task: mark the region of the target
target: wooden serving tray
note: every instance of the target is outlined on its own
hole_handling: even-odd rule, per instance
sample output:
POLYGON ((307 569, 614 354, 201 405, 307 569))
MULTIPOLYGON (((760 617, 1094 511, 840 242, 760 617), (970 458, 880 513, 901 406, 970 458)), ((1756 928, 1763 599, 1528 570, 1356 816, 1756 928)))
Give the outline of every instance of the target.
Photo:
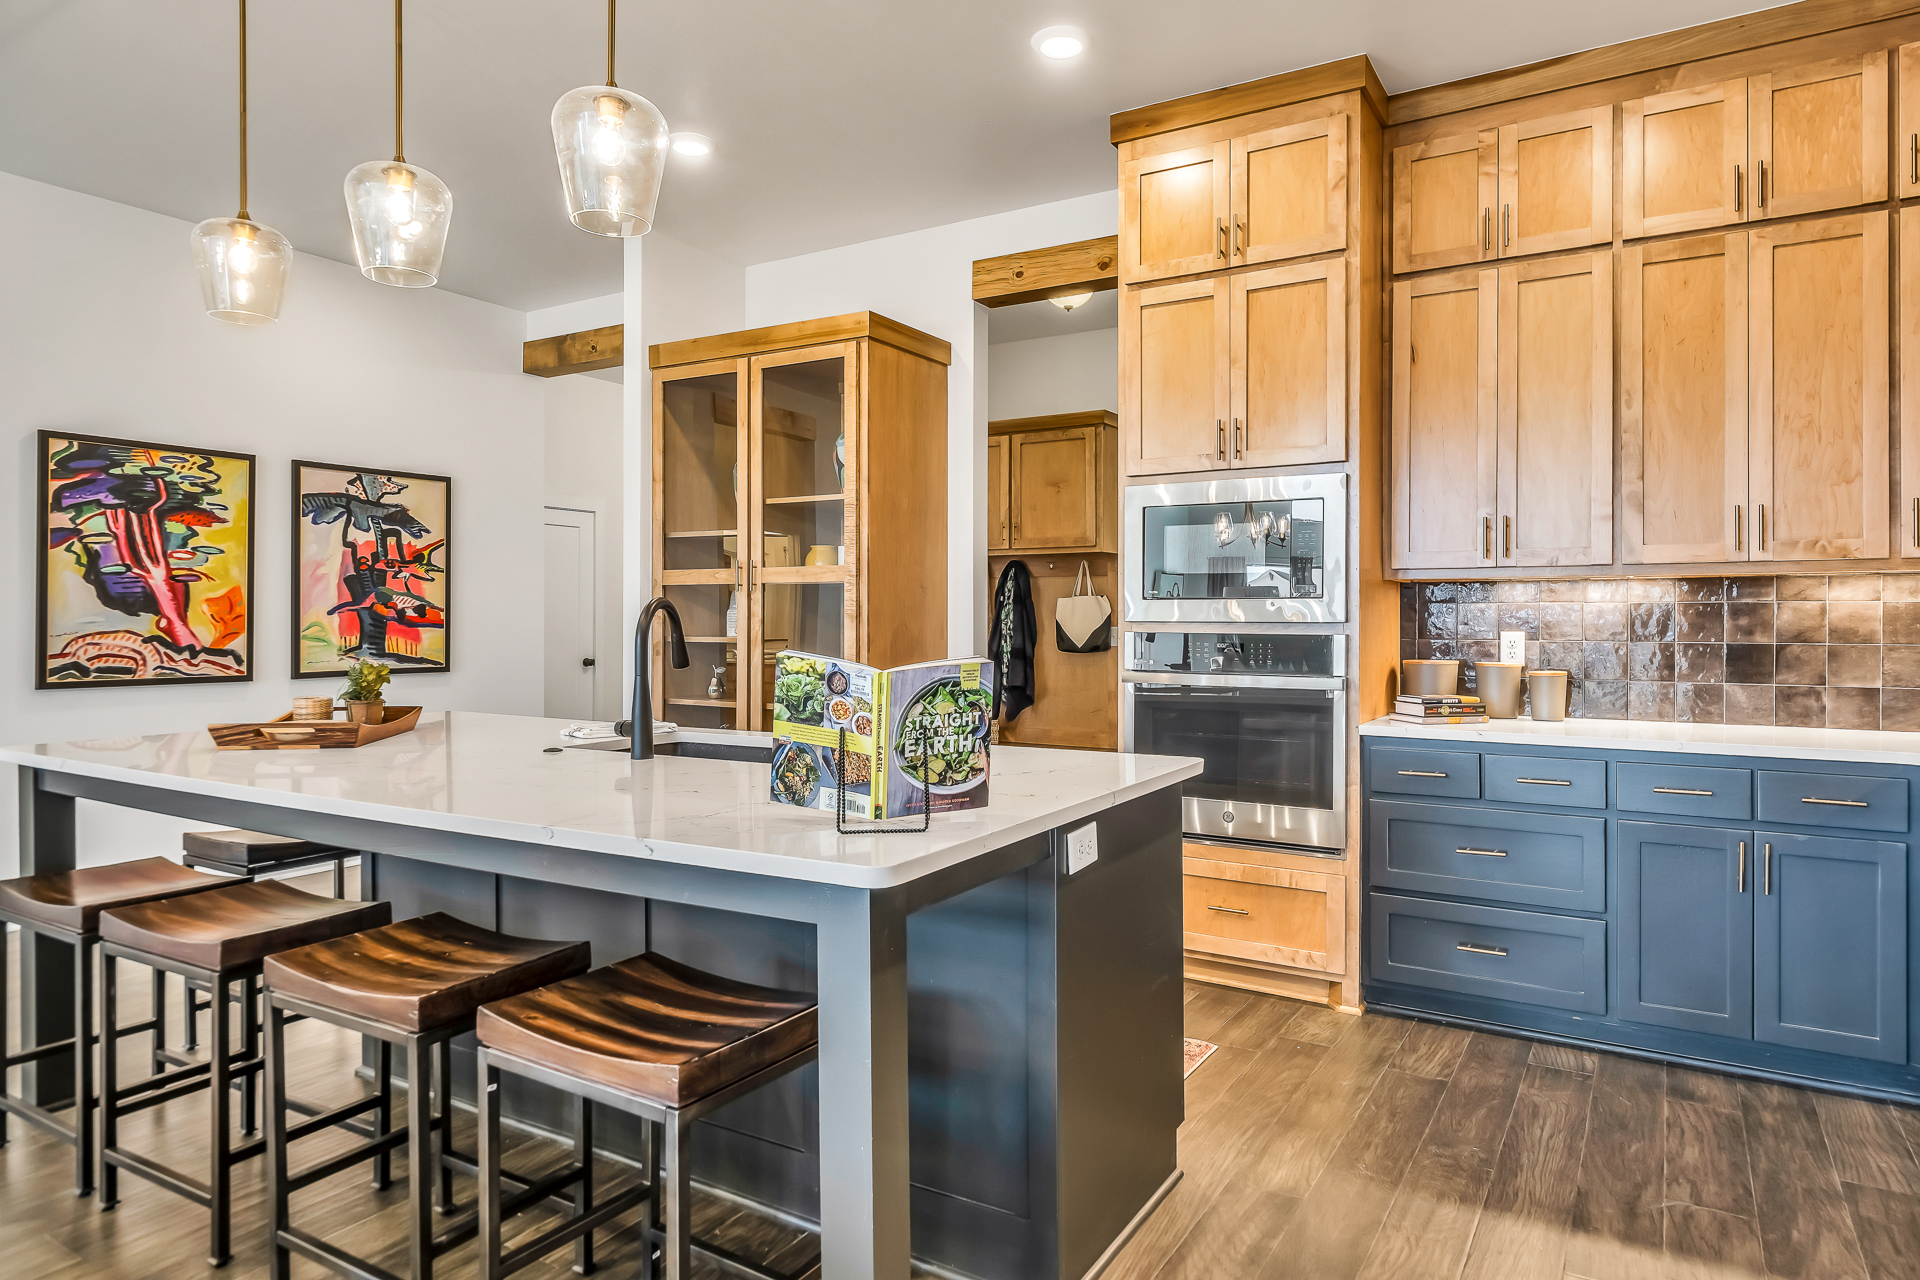
POLYGON ((208 725, 208 731, 220 750, 309 750, 359 747, 415 729, 422 707, 385 706, 380 724, 356 724, 341 720, 295 720, 290 712, 267 722, 208 725), (267 727, 308 731, 297 737, 276 739, 262 732, 267 727))

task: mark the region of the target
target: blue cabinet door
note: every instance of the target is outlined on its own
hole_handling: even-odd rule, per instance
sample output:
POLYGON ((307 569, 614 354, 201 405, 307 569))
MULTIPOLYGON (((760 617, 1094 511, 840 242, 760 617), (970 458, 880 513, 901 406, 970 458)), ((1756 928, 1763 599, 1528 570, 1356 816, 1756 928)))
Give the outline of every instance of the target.
POLYGON ((1747 1039, 1753 1034, 1753 896, 1756 846, 1750 831, 1700 826, 1623 821, 1618 824, 1616 934, 1619 1017, 1624 1020, 1747 1039))
POLYGON ((1891 842, 1789 834, 1756 831, 1761 853, 1755 910, 1754 1038, 1761 1041, 1885 1061, 1907 1061, 1906 845, 1891 842))

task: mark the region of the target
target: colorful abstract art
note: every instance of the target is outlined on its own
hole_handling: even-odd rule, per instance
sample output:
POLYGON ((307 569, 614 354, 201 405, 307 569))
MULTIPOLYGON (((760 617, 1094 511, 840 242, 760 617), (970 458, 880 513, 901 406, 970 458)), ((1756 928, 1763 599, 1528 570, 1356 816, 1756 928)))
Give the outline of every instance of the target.
POLYGON ((300 461, 294 462, 294 564, 293 673, 295 677, 340 676, 355 659, 387 663, 399 671, 447 671, 450 664, 447 579, 451 480, 446 477, 300 461))
POLYGON ((38 604, 36 688, 252 680, 251 616, 254 456, 126 440, 41 431, 39 459, 43 493, 38 604))

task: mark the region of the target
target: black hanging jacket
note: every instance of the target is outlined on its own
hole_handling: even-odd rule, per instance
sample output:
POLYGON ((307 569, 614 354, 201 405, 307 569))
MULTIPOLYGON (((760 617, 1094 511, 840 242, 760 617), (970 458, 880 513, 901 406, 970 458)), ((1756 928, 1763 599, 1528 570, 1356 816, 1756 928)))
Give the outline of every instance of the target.
POLYGON ((988 655, 994 664, 993 714, 1011 722, 1036 701, 1035 662, 1038 630, 1032 599, 1030 571, 1021 560, 1007 562, 996 585, 990 617, 988 655))

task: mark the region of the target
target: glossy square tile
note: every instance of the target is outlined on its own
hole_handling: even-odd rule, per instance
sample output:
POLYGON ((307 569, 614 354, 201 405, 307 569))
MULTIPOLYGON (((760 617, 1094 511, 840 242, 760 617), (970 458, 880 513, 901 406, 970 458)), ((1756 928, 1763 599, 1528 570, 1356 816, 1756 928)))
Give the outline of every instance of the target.
POLYGON ((1920 731, 1920 689, 1898 688, 1881 689, 1881 729, 1906 732, 1920 731))
POLYGON ((1826 600, 1828 593, 1828 580, 1826 576, 1812 575, 1797 576, 1781 576, 1776 579, 1776 592, 1778 600, 1826 600))
POLYGON ((1769 725, 1774 724, 1774 688, 1771 684, 1753 685, 1729 685, 1724 686, 1724 722, 1730 724, 1769 725))
POLYGON ((1775 607, 1774 638, 1777 642, 1816 643, 1824 642, 1828 637, 1828 606, 1825 602, 1805 601, 1782 601, 1775 607))
POLYGON ((1631 605, 1629 639, 1640 641, 1673 641, 1676 634, 1675 604, 1669 602, 1651 603, 1644 602, 1631 605))
POLYGON ((1725 677, 1725 647, 1719 644, 1693 644, 1681 642, 1675 646, 1675 660, 1674 679, 1687 683, 1723 684, 1725 677))
POLYGON ((1881 599, 1887 602, 1920 602, 1920 574, 1910 573, 1890 573, 1880 575, 1881 599))
POLYGON ((1730 602, 1739 601, 1772 600, 1775 596, 1775 579, 1770 576, 1730 577, 1725 580, 1725 599, 1730 602))
POLYGON ((1629 606, 1624 603, 1590 603, 1584 606, 1583 619, 1583 633, 1586 640, 1614 640, 1623 641, 1628 638, 1629 620, 1629 606))
POLYGON ((1522 603, 1538 601, 1541 597, 1540 583, 1532 581, 1501 581, 1493 585, 1493 601, 1503 603, 1522 603))
POLYGON ((1681 603, 1676 606, 1676 638, 1681 641, 1721 643, 1725 638, 1725 605, 1718 603, 1681 603))
POLYGON ((1456 636, 1461 639, 1495 639, 1495 624, 1498 606, 1488 601, 1487 603, 1456 604, 1456 636))
POLYGON ((1585 680, 1593 681, 1618 681, 1626 679, 1627 645, 1623 642, 1587 641, 1583 648, 1583 668, 1585 680))
POLYGON ((1824 727, 1826 720, 1825 690, 1815 687, 1787 685, 1775 685, 1774 723, 1782 726, 1803 727, 1824 727))
POLYGON ((1524 631, 1530 639, 1540 639, 1539 630, 1538 605, 1498 605, 1497 632, 1524 631))
POLYGON ((1836 601, 1879 601, 1882 597, 1882 576, 1877 574, 1858 574, 1845 576, 1833 576, 1829 578, 1828 599, 1836 601))
POLYGON ((1631 682, 1629 686, 1629 700, 1628 719, 1638 720, 1669 721, 1674 719, 1675 704, 1674 699, 1675 686, 1671 683, 1631 682))
POLYGON ((1584 674, 1583 644, 1577 641, 1542 641, 1540 649, 1539 665, 1543 669, 1568 670, 1572 679, 1579 680, 1584 674))
POLYGON ((1464 584, 1444 582, 1419 583, 1418 589, 1421 594, 1423 603, 1432 602, 1453 602, 1457 600, 1459 591, 1464 584))
POLYGON ((1677 589, 1677 598, 1682 602, 1717 602, 1726 600, 1726 578, 1691 578, 1678 580, 1677 589))
POLYGON ((1775 637, 1775 605, 1767 602, 1741 602, 1727 604, 1726 636, 1728 643, 1771 643, 1775 637))
POLYGON ((1840 600, 1828 604, 1828 641, 1835 644, 1877 644, 1882 642, 1882 605, 1878 600, 1868 601, 1840 600))
POLYGON ((1878 690, 1870 688, 1837 688, 1829 686, 1825 691, 1825 727, 1840 729, 1878 729, 1881 725, 1880 695, 1878 690))
POLYGON ((1827 646, 1816 644, 1784 644, 1776 646, 1774 680, 1779 685, 1823 685, 1827 683, 1827 646))
POLYGON ((1467 582, 1454 584, 1455 588, 1454 600, 1461 603, 1482 603, 1494 600, 1493 583, 1483 582, 1467 582))
POLYGON ((1862 687, 1878 687, 1882 679, 1882 647, 1877 645, 1833 645, 1827 647, 1827 682, 1829 686, 1862 687))
POLYGON ((1883 642, 1887 644, 1920 644, 1920 602, 1887 602, 1882 605, 1883 642))
POLYGON ((1668 643, 1635 641, 1628 644, 1628 678, 1632 681, 1671 682, 1675 677, 1675 645, 1668 643))
POLYGON ((1457 605, 1450 602, 1436 602, 1429 600, 1422 608, 1420 618, 1420 634, 1422 638, 1435 639, 1456 636, 1457 605))
POLYGON ((1540 640, 1545 641, 1580 639, 1584 637, 1583 606, 1576 603, 1544 602, 1536 606, 1540 640))
POLYGON ((1725 647, 1726 684, 1772 684, 1774 680, 1774 646, 1767 644, 1730 644, 1725 647))
POLYGON ((1717 684, 1676 684, 1674 688, 1674 720, 1695 723, 1723 723, 1725 715, 1724 687, 1717 684))
POLYGON ((1886 686, 1920 688, 1920 646, 1887 645, 1878 649, 1881 656, 1881 683, 1886 686))
POLYGON ((1576 714, 1583 718, 1610 719, 1628 719, 1628 684, 1624 681, 1586 681, 1580 688, 1576 714))
POLYGON ((1629 598, 1629 581, 1624 579, 1588 579, 1585 584, 1585 599, 1590 602, 1626 602, 1629 598))
POLYGON ((1540 600, 1544 602, 1578 602, 1586 600, 1586 581, 1579 579, 1541 582, 1540 600))

